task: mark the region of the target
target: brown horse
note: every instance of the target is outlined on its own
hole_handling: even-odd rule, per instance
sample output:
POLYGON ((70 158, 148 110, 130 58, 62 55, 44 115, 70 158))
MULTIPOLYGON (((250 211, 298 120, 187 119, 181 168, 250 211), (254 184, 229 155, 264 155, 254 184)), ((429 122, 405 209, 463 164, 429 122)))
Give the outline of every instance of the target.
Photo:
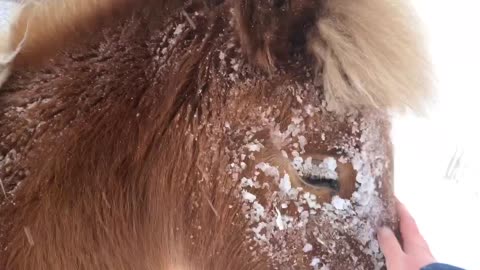
POLYGON ((385 265, 374 235, 379 225, 397 226, 393 206, 393 168, 389 110, 419 109, 429 95, 428 68, 413 17, 403 1, 371 0, 199 0, 185 1, 81 0, 45 0, 24 4, 15 17, 15 23, 0 52, 6 56, 1 68, 6 80, 0 92, 0 249, 0 269, 16 270, 105 269, 115 270, 200 269, 380 269, 385 265))

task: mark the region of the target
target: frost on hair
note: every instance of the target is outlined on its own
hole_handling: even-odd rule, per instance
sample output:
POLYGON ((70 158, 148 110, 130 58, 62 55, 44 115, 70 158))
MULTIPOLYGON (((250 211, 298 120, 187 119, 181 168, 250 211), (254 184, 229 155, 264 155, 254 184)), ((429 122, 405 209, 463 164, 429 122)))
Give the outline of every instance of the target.
POLYGON ((16 65, 22 66, 41 63, 46 59, 55 55, 66 48, 90 39, 101 29, 115 22, 132 14, 132 10, 142 9, 151 2, 158 8, 158 17, 167 16, 170 12, 183 4, 183 0, 162 0, 158 1, 142 0, 84 0, 80 1, 72 0, 45 0, 41 1, 33 0, 26 0, 22 2, 21 8, 13 24, 12 31, 11 46, 16 48, 23 39, 26 33, 27 37, 23 45, 23 49, 19 53, 15 60, 16 65))

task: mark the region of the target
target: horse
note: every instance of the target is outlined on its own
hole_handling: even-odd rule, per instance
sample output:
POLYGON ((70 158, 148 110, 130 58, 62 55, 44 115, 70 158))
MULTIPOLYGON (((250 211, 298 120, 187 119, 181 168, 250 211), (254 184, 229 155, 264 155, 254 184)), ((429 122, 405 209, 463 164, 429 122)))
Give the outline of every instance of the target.
POLYGON ((44 0, 21 3, 12 17, 13 24, 0 41, 0 73, 3 77, 0 96, 0 269, 18 270, 103 269, 119 270, 194 269, 385 269, 385 262, 374 233, 379 226, 397 227, 393 183, 393 148, 390 136, 391 112, 410 110, 421 113, 431 96, 429 67, 418 21, 410 6, 402 0, 140 0, 44 0))

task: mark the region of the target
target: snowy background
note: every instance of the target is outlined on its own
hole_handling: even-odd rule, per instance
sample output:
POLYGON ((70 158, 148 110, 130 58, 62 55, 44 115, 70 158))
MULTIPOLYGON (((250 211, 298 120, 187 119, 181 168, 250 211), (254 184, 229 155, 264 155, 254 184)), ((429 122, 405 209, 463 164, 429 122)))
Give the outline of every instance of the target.
MULTIPOLYGON (((437 260, 457 265, 472 270, 480 270, 480 181, 475 168, 480 168, 480 107, 478 103, 480 95, 479 77, 480 53, 480 2, 475 0, 414 0, 414 4, 423 20, 427 31, 437 79, 438 99, 429 116, 424 119, 409 115, 395 118, 393 133, 395 148, 396 191, 398 197, 406 204, 416 219, 437 260)), ((7 15, 11 2, 0 1, 0 32, 7 24, 7 15)))
POLYGON ((396 191, 398 196, 408 207, 416 219, 437 260, 457 265, 472 270, 480 270, 480 177, 477 169, 480 168, 480 106, 479 102, 480 92, 479 80, 480 48, 480 2, 475 0, 414 0, 415 5, 425 24, 429 38, 429 44, 437 79, 438 99, 428 118, 420 119, 412 116, 400 117, 395 121, 393 133, 395 146, 396 191))

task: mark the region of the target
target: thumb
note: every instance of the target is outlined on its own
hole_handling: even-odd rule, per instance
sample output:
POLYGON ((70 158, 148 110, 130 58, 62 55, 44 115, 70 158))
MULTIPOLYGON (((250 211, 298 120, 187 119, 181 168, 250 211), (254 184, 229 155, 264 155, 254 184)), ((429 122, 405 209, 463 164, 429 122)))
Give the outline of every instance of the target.
POLYGON ((377 235, 379 244, 382 251, 386 259, 387 265, 387 269, 394 269, 395 261, 399 260, 403 257, 404 253, 397 239, 391 229, 383 227, 378 230, 377 235))

